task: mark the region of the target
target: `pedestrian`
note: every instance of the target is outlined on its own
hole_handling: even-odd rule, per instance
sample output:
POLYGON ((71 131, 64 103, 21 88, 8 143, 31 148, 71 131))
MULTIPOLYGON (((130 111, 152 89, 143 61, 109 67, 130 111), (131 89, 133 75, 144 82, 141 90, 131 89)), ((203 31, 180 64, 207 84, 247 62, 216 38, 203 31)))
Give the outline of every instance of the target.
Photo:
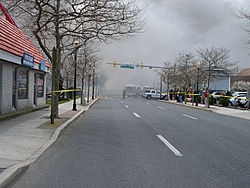
POLYGON ((230 92, 227 90, 225 94, 226 96, 230 96, 230 92))
POLYGON ((123 99, 125 99, 125 95, 126 93, 125 89, 123 89, 123 99))
POLYGON ((179 99, 179 89, 176 89, 176 101, 179 102, 180 102, 179 99))
POLYGON ((173 100, 173 89, 170 89, 170 100, 173 100))
POLYGON ((183 102, 181 93, 181 89, 179 89, 179 102, 182 103, 183 102))
POLYGON ((207 86, 204 94, 205 107, 208 108, 209 108, 209 95, 210 93, 207 86))
POLYGON ((244 108, 245 108, 249 109, 250 105, 249 107, 250 101, 250 100, 247 100, 245 104, 244 103, 244 108))

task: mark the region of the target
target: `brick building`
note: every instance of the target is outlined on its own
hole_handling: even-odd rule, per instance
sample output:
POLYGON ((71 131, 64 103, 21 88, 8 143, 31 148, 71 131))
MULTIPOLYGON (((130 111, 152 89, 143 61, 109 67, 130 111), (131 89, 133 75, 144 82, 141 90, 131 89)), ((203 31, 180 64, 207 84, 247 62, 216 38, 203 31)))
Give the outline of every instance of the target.
POLYGON ((45 105, 46 101, 46 74, 51 67, 50 65, 35 46, 22 31, 1 17, 0 18, 0 114, 5 114, 17 110, 21 110, 34 107, 39 106, 45 105))
POLYGON ((250 82, 250 68, 246 68, 242 70, 235 76, 231 76, 231 84, 235 83, 236 82, 241 81, 250 82))

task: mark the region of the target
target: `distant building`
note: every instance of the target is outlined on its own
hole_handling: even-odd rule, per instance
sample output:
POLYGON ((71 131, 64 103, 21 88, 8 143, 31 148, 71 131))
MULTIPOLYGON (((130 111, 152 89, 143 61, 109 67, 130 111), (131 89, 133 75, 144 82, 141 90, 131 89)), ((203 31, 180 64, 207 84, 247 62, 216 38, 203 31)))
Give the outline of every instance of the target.
POLYGON ((235 76, 231 76, 231 84, 235 83, 236 82, 241 81, 250 82, 250 68, 246 68, 242 70, 235 76))
POLYGON ((210 86, 209 86, 211 90, 230 90, 231 85, 237 82, 241 81, 250 82, 250 68, 246 68, 241 71, 235 76, 231 76, 229 77, 227 76, 221 77, 221 79, 214 81, 210 82, 210 86))
POLYGON ((230 91, 230 77, 228 76, 223 76, 225 77, 221 77, 219 80, 213 81, 210 82, 209 87, 212 90, 219 90, 230 91))
POLYGON ((46 84, 46 73, 50 71, 51 66, 45 59, 39 51, 35 46, 22 31, 1 17, 0 18, 0 114, 8 113, 16 110, 20 110, 34 107, 44 105, 46 104, 46 92, 45 88, 46 84))

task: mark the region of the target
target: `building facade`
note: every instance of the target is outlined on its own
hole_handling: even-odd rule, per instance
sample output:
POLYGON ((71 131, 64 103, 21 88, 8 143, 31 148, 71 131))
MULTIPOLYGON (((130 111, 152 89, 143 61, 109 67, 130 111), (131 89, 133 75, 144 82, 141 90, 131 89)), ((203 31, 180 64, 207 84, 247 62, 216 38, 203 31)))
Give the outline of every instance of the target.
POLYGON ((46 75, 50 70, 51 66, 45 59, 39 51, 35 46, 22 31, 1 17, 0 18, 0 114, 11 113, 9 112, 20 110, 41 106, 46 104, 46 75))

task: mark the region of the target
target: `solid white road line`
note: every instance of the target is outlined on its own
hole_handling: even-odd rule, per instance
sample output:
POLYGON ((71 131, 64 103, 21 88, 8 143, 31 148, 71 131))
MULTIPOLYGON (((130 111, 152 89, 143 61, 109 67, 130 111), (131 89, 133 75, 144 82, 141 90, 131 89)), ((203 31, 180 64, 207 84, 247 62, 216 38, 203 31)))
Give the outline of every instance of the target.
POLYGON ((137 113, 133 112, 133 113, 136 117, 140 118, 140 117, 137 113))
POLYGON ((187 114, 182 114, 183 116, 193 119, 197 120, 197 118, 191 116, 185 115, 187 114))
POLYGON ((144 102, 147 104, 149 104, 149 102, 144 102))
POLYGON ((157 135, 157 136, 170 150, 177 156, 182 156, 182 154, 172 145, 161 135, 157 135))
POLYGON ((125 105, 126 108, 129 108, 127 107, 129 106, 125 105))

